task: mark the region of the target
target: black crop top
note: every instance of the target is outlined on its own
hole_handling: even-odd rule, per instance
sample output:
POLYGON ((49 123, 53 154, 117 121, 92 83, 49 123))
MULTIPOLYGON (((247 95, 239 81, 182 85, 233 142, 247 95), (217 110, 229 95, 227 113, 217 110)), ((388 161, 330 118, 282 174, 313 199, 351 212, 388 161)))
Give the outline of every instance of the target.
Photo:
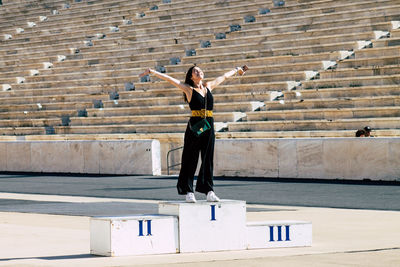
MULTIPOLYGON (((205 97, 203 97, 200 93, 193 89, 192 88, 193 91, 191 100, 189 104, 190 109, 193 110, 199 110, 204 109, 205 105, 205 97)), ((213 96, 209 89, 206 86, 207 91, 207 95, 206 93, 207 99, 207 110, 213 110, 213 96)))

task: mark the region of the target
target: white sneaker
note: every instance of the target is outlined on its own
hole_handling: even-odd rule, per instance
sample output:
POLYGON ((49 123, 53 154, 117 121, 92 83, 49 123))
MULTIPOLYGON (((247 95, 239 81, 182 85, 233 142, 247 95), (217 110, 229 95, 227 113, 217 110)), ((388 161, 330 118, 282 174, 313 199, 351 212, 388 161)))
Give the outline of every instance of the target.
POLYGON ((187 192, 186 198, 186 202, 189 203, 196 203, 196 199, 194 193, 190 192, 188 194, 187 192))
POLYGON ((219 202, 220 200, 213 191, 209 191, 207 195, 207 201, 210 202, 219 202))

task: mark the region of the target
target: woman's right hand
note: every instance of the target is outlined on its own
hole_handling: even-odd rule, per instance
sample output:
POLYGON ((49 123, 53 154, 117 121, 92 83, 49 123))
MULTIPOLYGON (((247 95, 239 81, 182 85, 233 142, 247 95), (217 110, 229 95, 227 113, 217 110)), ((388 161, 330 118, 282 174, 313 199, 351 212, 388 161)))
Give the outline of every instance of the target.
POLYGON ((149 68, 147 69, 142 73, 138 75, 140 76, 138 77, 142 77, 150 74, 151 73, 151 69, 149 68))
POLYGON ((245 72, 249 69, 247 65, 243 65, 242 67, 238 69, 238 73, 240 76, 244 75, 245 72))

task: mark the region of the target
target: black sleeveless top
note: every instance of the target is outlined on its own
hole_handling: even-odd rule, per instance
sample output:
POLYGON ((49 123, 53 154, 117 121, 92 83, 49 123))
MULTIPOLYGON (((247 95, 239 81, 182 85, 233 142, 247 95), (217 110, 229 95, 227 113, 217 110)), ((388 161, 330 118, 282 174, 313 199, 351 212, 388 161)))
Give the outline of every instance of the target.
MULTIPOLYGON (((189 104, 190 109, 193 110, 200 110, 205 108, 205 97, 204 97, 199 93, 196 90, 192 89, 193 91, 191 100, 189 104)), ((207 91, 206 95, 207 99, 207 110, 213 110, 213 96, 209 89, 206 86, 207 91)))
MULTIPOLYGON (((191 100, 189 104, 189 106, 191 110, 200 110, 205 108, 205 97, 204 97, 199 93, 196 90, 192 89, 193 91, 191 100)), ((213 96, 210 90, 206 87, 207 91, 206 98, 207 96, 207 110, 213 110, 213 103, 214 101, 213 96)), ((188 128, 189 130, 190 124, 194 124, 203 119, 202 117, 193 117, 191 116, 189 121, 188 124, 188 128)), ((214 118, 212 117, 206 117, 207 121, 210 123, 212 130, 211 132, 214 132, 214 118)))

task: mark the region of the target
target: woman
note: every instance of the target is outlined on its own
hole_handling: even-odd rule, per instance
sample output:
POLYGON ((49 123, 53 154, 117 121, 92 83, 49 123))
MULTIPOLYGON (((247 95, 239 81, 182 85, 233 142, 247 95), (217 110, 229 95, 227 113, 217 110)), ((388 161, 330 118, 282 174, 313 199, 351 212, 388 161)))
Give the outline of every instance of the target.
POLYGON ((223 82, 228 78, 237 74, 242 75, 249 69, 245 64, 242 68, 238 67, 211 81, 203 83, 204 75, 203 71, 198 67, 194 65, 187 72, 185 82, 183 83, 172 77, 149 68, 139 76, 141 77, 149 74, 153 74, 157 77, 170 83, 183 91, 185 99, 189 104, 192 114, 187 126, 185 134, 183 151, 181 164, 181 168, 177 184, 178 194, 182 195, 186 195, 186 202, 195 204, 196 200, 193 189, 193 182, 200 151, 201 153, 202 162, 196 185, 196 191, 206 194, 208 202, 217 202, 221 200, 214 194, 213 185, 213 160, 215 137, 212 113, 213 105, 213 98, 211 91, 223 82), (198 136, 192 130, 194 125, 204 118, 206 118, 211 128, 198 136), (207 105, 206 111, 204 106, 207 105))

